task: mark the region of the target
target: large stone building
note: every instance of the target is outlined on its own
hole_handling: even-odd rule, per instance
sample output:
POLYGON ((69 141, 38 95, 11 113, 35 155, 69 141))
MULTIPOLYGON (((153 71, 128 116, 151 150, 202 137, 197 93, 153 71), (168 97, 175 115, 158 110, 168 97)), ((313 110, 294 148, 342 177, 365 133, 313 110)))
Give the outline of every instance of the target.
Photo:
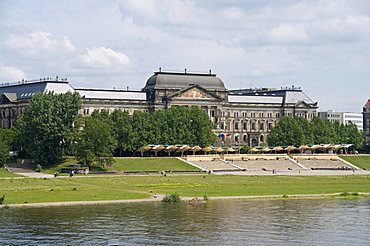
POLYGON ((82 89, 74 88, 65 80, 52 79, 48 78, 35 81, 27 81, 2 85, 0 91, 1 127, 5 128, 13 126, 17 117, 22 111, 24 107, 36 92, 42 92, 53 91, 57 93, 62 93, 68 91, 75 91, 80 94, 83 102, 81 114, 86 116, 97 110, 105 109, 111 112, 116 109, 121 109, 132 113, 137 110, 150 112, 165 109, 175 105, 188 106, 197 105, 205 110, 216 127, 214 133, 223 140, 228 140, 236 144, 248 144, 253 146, 265 143, 269 130, 284 116, 300 116, 310 120, 316 115, 317 103, 311 100, 301 89, 296 87, 276 89, 250 89, 228 90, 222 80, 210 72, 206 74, 196 73, 187 73, 164 72, 160 70, 150 77, 141 91, 93 89, 82 89))
POLYGON ((367 103, 364 105, 363 110, 363 130, 365 134, 366 139, 366 143, 370 143, 370 99, 368 99, 367 103))

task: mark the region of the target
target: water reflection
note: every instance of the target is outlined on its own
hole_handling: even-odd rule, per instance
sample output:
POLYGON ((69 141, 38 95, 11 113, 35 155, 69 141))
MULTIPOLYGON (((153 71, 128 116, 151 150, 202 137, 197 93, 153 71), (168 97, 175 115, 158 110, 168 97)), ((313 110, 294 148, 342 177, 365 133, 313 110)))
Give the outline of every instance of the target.
POLYGON ((71 245, 106 245, 109 239, 115 239, 122 245, 172 244, 177 245, 286 245, 369 245, 370 239, 369 233, 370 227, 370 199, 346 200, 337 199, 329 200, 288 200, 269 200, 211 201, 207 204, 197 205, 196 206, 185 203, 178 204, 148 203, 97 205, 42 208, 13 208, 0 210, 0 245, 38 245, 42 244, 71 245))

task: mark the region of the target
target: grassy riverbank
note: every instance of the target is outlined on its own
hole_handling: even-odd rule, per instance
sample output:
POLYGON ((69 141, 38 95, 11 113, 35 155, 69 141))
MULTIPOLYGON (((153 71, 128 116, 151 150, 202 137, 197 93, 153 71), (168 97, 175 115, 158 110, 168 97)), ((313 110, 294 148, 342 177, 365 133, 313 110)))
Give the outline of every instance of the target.
POLYGON ((343 159, 355 165, 360 168, 368 170, 370 170, 370 155, 358 155, 354 156, 339 156, 343 159))
POLYGON ((19 175, 12 173, 8 171, 4 168, 0 168, 0 178, 5 177, 19 177, 19 175))
POLYGON ((177 159, 178 158, 126 158, 122 157, 122 158, 116 157, 118 158, 114 158, 114 162, 111 168, 112 170, 121 171, 151 171, 151 170, 155 171, 172 170, 200 170, 195 167, 177 159))
POLYGON ((242 176, 191 175, 187 176, 169 176, 165 177, 157 176, 131 176, 109 177, 66 178, 48 179, 34 179, 30 178, 18 179, 6 179, 0 180, 0 195, 6 194, 5 204, 74 201, 86 201, 109 200, 134 199, 146 198, 151 197, 153 193, 162 194, 177 192, 180 196, 196 197, 200 197, 205 194, 210 197, 217 196, 247 196, 270 195, 313 194, 322 194, 348 192, 370 192, 370 175, 364 176, 359 175, 353 176, 242 176))

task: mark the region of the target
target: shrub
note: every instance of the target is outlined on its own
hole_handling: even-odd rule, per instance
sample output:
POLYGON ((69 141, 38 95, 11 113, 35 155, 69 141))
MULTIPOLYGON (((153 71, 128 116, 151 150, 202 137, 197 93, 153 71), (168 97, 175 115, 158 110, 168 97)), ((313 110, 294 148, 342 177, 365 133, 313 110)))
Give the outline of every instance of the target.
POLYGON ((204 201, 208 201, 208 198, 207 194, 203 194, 203 199, 204 201))
POLYGON ((172 203, 180 202, 181 200, 180 196, 176 193, 172 193, 168 195, 167 193, 164 198, 162 200, 163 202, 167 202, 172 203))
POLYGON ((35 171, 37 172, 41 172, 42 170, 42 166, 39 164, 37 164, 35 171))

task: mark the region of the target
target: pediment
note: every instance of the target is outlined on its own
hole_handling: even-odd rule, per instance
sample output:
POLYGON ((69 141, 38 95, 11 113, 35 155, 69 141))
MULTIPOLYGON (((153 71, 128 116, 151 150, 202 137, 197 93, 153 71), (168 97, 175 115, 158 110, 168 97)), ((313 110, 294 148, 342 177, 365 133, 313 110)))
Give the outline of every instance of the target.
POLYGON ((300 101, 296 103, 295 107, 298 108, 306 108, 310 107, 307 103, 303 101, 300 101))
POLYGON ((16 94, 14 93, 4 93, 0 95, 0 104, 8 104, 13 102, 16 101, 16 94))
POLYGON ((192 100, 197 99, 210 100, 215 99, 219 100, 219 98, 217 96, 213 95, 203 88, 199 86, 194 86, 187 88, 177 92, 172 95, 168 96, 173 99, 192 100))

